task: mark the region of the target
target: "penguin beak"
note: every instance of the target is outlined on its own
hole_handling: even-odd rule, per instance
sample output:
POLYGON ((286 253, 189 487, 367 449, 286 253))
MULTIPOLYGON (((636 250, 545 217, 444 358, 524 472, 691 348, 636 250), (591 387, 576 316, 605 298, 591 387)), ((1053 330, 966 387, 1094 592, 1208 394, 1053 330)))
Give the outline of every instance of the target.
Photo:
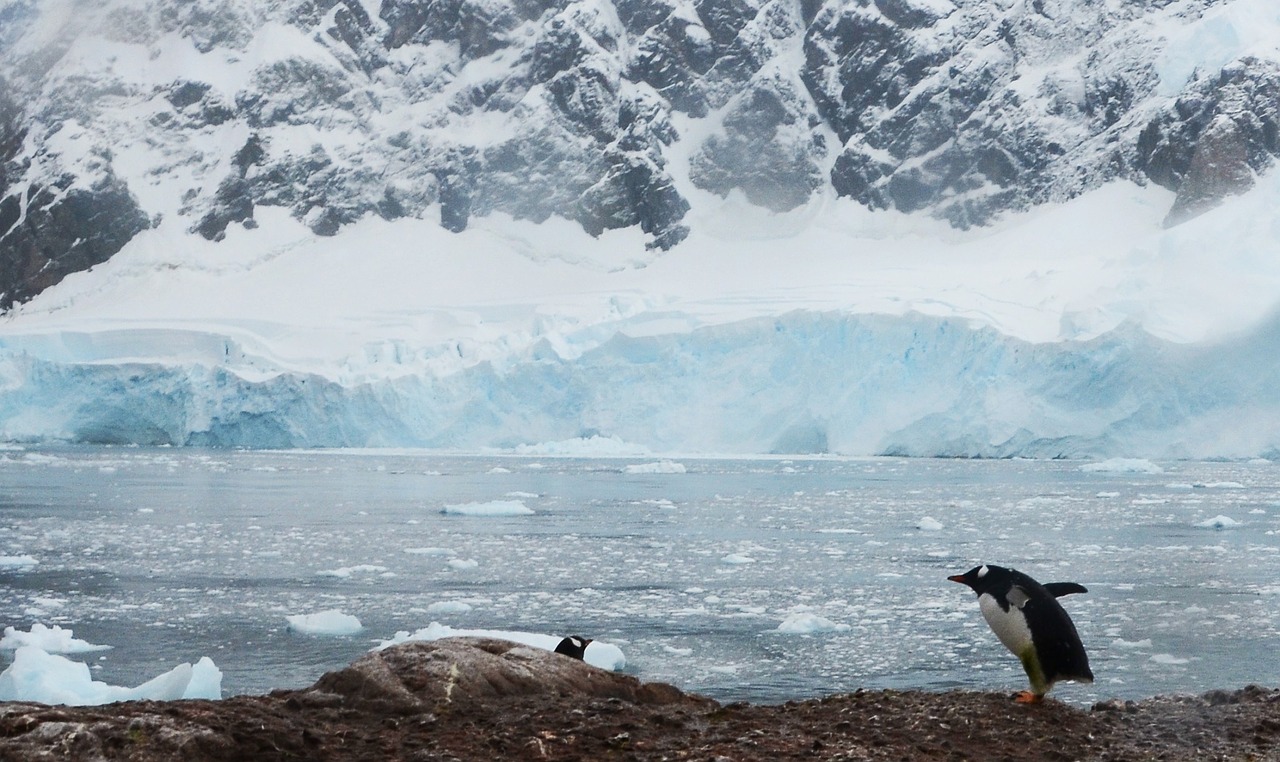
POLYGON ((967 580, 965 579, 963 575, 954 575, 946 578, 951 581, 963 584, 967 584, 967 580))

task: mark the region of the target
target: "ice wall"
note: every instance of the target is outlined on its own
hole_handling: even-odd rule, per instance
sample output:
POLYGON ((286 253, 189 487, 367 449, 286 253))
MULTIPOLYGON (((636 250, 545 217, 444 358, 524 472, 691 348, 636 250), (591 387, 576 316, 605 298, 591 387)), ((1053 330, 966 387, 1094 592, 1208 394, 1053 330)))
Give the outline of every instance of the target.
POLYGON ((635 337, 620 334, 569 360, 542 344, 496 368, 486 362, 444 377, 414 376, 349 386, 309 374, 283 373, 253 381, 202 362, 107 364, 0 351, 0 439, 265 447, 401 446, 470 449, 513 446, 601 434, 666 452, 886 454, 985 457, 1032 456, 1250 457, 1280 455, 1280 368, 1273 360, 1280 346, 1280 319, 1267 322, 1245 335, 1210 345, 1174 344, 1127 324, 1090 341, 1031 343, 954 318, 795 311, 776 318, 747 320, 680 333, 635 337))

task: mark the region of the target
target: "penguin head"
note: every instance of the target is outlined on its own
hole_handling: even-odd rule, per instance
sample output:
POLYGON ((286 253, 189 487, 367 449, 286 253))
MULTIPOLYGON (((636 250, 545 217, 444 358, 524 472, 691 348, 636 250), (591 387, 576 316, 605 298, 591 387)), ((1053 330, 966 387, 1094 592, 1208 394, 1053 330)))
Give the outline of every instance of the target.
POLYGON ((586 648, 593 640, 575 635, 563 638, 555 649, 555 653, 564 655, 581 660, 584 659, 586 648))
POLYGON ((984 564, 974 568, 961 575, 948 576, 948 580, 967 585, 976 593, 980 595, 984 592, 1008 585, 1012 576, 1011 570, 1002 567, 984 564))

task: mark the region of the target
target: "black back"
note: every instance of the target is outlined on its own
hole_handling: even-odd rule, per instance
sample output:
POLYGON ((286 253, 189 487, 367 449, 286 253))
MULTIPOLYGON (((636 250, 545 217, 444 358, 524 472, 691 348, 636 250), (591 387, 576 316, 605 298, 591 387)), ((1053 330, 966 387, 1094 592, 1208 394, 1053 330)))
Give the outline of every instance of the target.
POLYGON ((1050 583, 1051 587, 1042 585, 1029 576, 1016 570, 987 565, 974 568, 965 574, 949 578, 969 586, 979 595, 989 593, 1006 612, 1012 606, 1018 606, 1025 616, 1045 677, 1050 683, 1062 679, 1093 680, 1088 658, 1074 624, 1065 610, 1056 600, 1058 596, 1087 591, 1077 583, 1050 583))

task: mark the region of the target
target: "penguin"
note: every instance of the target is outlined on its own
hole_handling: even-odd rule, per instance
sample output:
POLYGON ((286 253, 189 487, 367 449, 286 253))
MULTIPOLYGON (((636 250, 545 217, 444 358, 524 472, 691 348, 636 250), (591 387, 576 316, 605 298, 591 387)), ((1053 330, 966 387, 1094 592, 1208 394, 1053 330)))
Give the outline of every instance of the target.
POLYGON ((979 606, 988 624, 1003 644, 1020 659, 1030 681, 1031 690, 1021 692, 1015 697, 1019 703, 1039 703, 1055 683, 1062 680, 1089 683, 1094 679, 1085 650, 1073 622, 1055 598, 1088 591, 1077 583, 1051 583, 1043 585, 1019 571, 992 565, 980 565, 961 575, 949 576, 949 580, 969 586, 978 596, 979 606))
POLYGON ((565 655, 579 660, 583 660, 587 646, 594 641, 575 635, 563 638, 554 650, 555 653, 565 655))

